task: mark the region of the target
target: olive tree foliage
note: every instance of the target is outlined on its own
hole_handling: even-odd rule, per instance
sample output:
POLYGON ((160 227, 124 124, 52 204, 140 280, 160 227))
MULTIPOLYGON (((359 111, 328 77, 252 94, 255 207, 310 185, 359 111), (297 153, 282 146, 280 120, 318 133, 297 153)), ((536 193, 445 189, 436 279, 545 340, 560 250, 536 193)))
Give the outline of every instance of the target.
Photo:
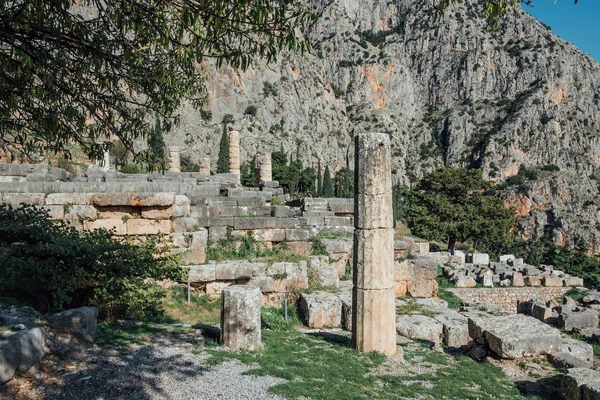
POLYGON ((91 158, 100 159, 103 151, 109 148, 111 140, 119 139, 129 151, 134 151, 134 141, 145 140, 148 149, 136 153, 137 160, 154 163, 161 150, 161 136, 179 123, 177 111, 183 100, 188 98, 195 108, 200 108, 207 97, 200 65, 204 60, 213 60, 218 66, 227 65, 244 70, 256 56, 271 61, 283 50, 303 52, 310 47, 304 33, 314 18, 314 12, 301 0, 0 0, 0 144, 30 154, 42 152, 64 152, 68 157, 71 143, 78 144, 91 158))
MULTIPOLYGON (((483 0, 484 9, 488 25, 492 26, 496 26, 500 18, 505 16, 512 11, 516 11, 519 4, 524 4, 529 6, 533 6, 534 0, 483 0)), ((456 4, 460 1, 465 1, 463 0, 439 0, 437 8, 437 14, 438 18, 443 14, 447 7, 452 4, 456 4)), ((579 0, 573 0, 576 5, 579 0)), ((549 1, 547 0, 536 0, 539 1, 549 1)), ((557 0, 554 1, 555 4, 557 0)))

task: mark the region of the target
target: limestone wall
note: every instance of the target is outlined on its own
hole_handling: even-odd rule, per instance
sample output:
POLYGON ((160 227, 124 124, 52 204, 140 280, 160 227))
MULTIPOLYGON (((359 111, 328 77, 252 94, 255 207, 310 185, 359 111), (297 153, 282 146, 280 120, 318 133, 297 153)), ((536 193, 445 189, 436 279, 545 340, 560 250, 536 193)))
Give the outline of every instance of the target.
POLYGON ((469 302, 486 303, 498 306, 508 311, 517 313, 517 303, 535 298, 543 302, 561 297, 572 288, 566 287, 510 287, 508 288, 458 288, 448 289, 464 301, 469 302))

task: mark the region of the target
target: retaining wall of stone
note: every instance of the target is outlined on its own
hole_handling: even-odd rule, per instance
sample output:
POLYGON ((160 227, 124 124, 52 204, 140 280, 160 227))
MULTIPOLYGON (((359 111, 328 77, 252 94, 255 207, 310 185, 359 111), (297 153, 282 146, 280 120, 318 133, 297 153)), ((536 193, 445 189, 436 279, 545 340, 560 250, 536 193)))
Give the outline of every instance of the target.
POLYGON ((528 301, 534 298, 544 302, 561 297, 573 288, 567 287, 512 287, 508 288, 453 288, 448 290, 452 292, 462 300, 467 302, 486 303, 498 306, 508 311, 517 313, 517 306, 518 302, 528 301))

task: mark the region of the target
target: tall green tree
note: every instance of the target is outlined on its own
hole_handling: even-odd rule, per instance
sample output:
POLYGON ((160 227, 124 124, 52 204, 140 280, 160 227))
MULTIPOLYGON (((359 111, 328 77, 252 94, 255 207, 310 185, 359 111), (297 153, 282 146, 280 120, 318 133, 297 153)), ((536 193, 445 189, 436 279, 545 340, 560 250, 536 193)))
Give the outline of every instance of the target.
POLYGON ((345 198, 350 198, 354 197, 354 172, 347 167, 343 167, 335 173, 335 193, 336 197, 345 198))
POLYGON ((321 197, 322 196, 323 188, 323 179, 320 161, 320 159, 318 163, 317 176, 317 182, 316 195, 317 197, 321 197))
MULTIPOLYGON (((272 62, 281 50, 304 51, 309 47, 305 34, 314 17, 312 9, 302 0, 214 0, 210 1, 188 0, 7 0, 0 3, 0 143, 27 152, 69 152, 71 142, 80 145, 90 157, 98 159, 114 139, 120 140, 132 152, 137 140, 151 141, 156 127, 160 136, 179 123, 178 110, 183 99, 189 99, 195 108, 201 108, 207 95, 198 64, 212 59, 216 64, 245 69, 256 56, 272 62)), ((136 154, 137 158, 151 162, 155 160, 154 147, 150 142, 146 150, 136 154)))
POLYGON ((229 172, 229 146, 230 148, 229 136, 226 123, 223 123, 223 131, 220 142, 219 146, 219 150, 217 164, 217 173, 225 173, 229 172))
POLYGON ((471 170, 460 168, 443 168, 426 174, 417 184, 414 189, 407 194, 408 208, 406 215, 406 222, 412 233, 425 239, 447 242, 449 250, 453 250, 456 244, 470 239, 479 244, 498 249, 511 240, 510 231, 516 221, 514 209, 506 208, 502 200, 495 195, 494 183, 483 179, 481 170, 471 170))
POLYGON ((331 198, 335 197, 335 194, 330 172, 328 165, 327 164, 324 171, 323 186, 323 190, 322 197, 327 198, 331 198))

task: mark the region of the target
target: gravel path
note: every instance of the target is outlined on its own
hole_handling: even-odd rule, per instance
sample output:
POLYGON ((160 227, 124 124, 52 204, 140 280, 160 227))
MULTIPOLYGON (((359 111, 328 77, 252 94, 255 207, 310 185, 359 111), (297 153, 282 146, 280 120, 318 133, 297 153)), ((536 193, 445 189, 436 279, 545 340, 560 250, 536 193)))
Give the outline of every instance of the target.
POLYGON ((81 350, 69 366, 72 370, 62 371, 58 378, 45 384, 43 399, 88 400, 101 400, 124 399, 130 400, 187 399, 283 399, 268 393, 268 388, 285 381, 278 378, 263 376, 243 375, 250 367, 237 362, 227 362, 211 368, 206 365, 207 354, 192 354, 193 345, 177 335, 166 335, 150 344, 127 349, 114 347, 94 347, 81 350))

